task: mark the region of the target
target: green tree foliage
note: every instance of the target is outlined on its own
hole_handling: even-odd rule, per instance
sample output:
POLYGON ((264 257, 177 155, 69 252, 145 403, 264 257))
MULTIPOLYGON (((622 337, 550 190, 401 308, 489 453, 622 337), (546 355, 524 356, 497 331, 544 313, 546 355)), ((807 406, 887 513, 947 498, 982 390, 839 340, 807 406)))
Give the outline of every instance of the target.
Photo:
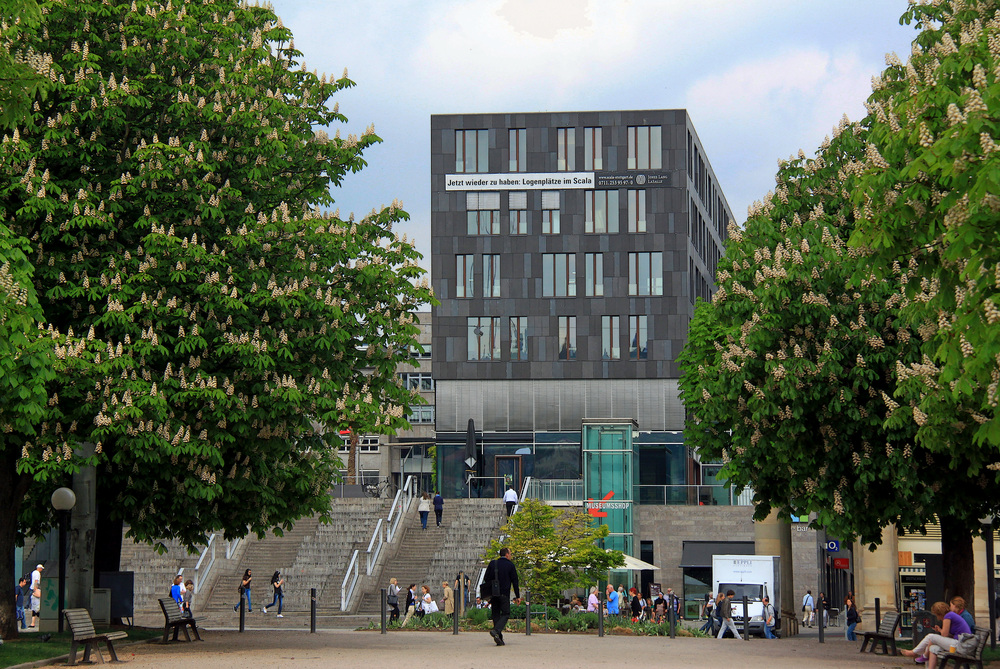
MULTIPOLYGON (((303 515, 329 510, 328 486, 337 478, 339 429, 387 433, 405 426, 408 405, 420 400, 400 385, 394 370, 417 344, 414 311, 432 298, 412 244, 391 231, 406 215, 395 202, 357 220, 327 211, 334 203, 330 188, 365 165, 361 152, 379 140, 370 126, 361 136, 329 136, 324 129, 347 121, 330 98, 352 84, 346 74, 333 80, 307 71, 289 33, 271 9, 228 0, 187 3, 168 0, 44 0, 38 29, 21 31, 16 48, 51 54, 44 73, 52 85, 0 142, 0 228, 10 231, 0 242, 26 256, 32 268, 18 267, 13 277, 37 296, 34 322, 20 325, 28 341, 44 333, 52 360, 67 369, 47 380, 44 415, 20 422, 0 413, 0 467, 15 471, 23 487, 47 467, 78 467, 75 444, 97 444, 99 509, 129 523, 132 535, 143 542, 173 536, 193 546, 209 531, 221 530, 230 537, 289 525, 303 515)), ((18 502, 3 509, 35 530, 45 524, 46 507, 18 502)), ((0 555, 11 556, 14 537, 0 535, 0 555)), ((27 496, 47 497, 50 488, 36 486, 27 496)))
POLYGON ((967 451, 974 442, 980 456, 971 477, 993 479, 1000 468, 1000 336, 1000 147, 1000 4, 994 0, 945 0, 912 4, 902 19, 921 28, 906 65, 892 56, 869 101, 871 113, 870 147, 855 198, 861 220, 852 242, 874 248, 877 264, 886 265, 899 258, 918 258, 919 270, 910 277, 904 314, 926 338, 927 364, 908 370, 899 389, 904 408, 894 415, 895 424, 916 422, 919 441, 949 444, 967 451))
MULTIPOLYGON (((941 256, 944 246, 898 255, 872 251, 855 230, 883 217, 900 236, 944 196, 939 185, 920 184, 922 169, 903 148, 875 145, 893 127, 916 146, 929 142, 913 110, 886 108, 885 82, 905 78, 898 101, 921 99, 913 71, 927 72, 928 62, 905 68, 893 56, 869 103, 870 115, 859 124, 842 123, 835 138, 810 159, 802 155, 780 166, 777 190, 752 210, 744 232, 734 228, 717 280, 720 288, 712 303, 698 305, 683 357, 682 396, 692 415, 687 437, 705 456, 725 459, 725 473, 736 486, 753 486, 758 520, 775 508, 786 514, 817 513, 817 524, 838 535, 876 545, 886 524, 913 531, 936 519, 941 522, 946 591, 972 598, 972 536, 979 531, 977 518, 997 513, 1000 488, 995 449, 977 446, 988 418, 976 404, 963 404, 963 381, 945 376, 931 356, 941 355, 936 332, 954 322, 950 314, 927 306, 946 293, 962 302, 962 290, 946 289, 924 264, 929 255, 941 256), (937 413, 938 430, 927 431, 930 413, 937 413)), ((974 43, 988 20, 985 14, 977 29, 956 30, 955 43, 974 43)), ((972 59, 951 66, 974 76, 979 65, 972 59)), ((957 267, 964 251, 943 264, 957 267)), ((927 15, 912 7, 904 18, 927 15)))
POLYGON ((38 51, 31 47, 25 48, 20 41, 21 32, 34 30, 39 24, 40 10, 35 0, 5 0, 0 6, 0 129, 12 127, 17 119, 22 117, 36 97, 44 98, 50 82, 49 75, 50 56, 43 51, 38 51))
POLYGON ((532 601, 556 602, 564 590, 579 587, 587 587, 606 577, 609 570, 620 566, 625 562, 621 551, 605 550, 598 542, 609 534, 608 526, 594 524, 593 516, 581 511, 560 510, 534 499, 526 499, 519 506, 519 511, 510 517, 504 528, 506 535, 505 541, 493 540, 484 557, 485 561, 495 559, 503 547, 510 548, 512 560, 517 568, 522 588, 530 592, 532 601))

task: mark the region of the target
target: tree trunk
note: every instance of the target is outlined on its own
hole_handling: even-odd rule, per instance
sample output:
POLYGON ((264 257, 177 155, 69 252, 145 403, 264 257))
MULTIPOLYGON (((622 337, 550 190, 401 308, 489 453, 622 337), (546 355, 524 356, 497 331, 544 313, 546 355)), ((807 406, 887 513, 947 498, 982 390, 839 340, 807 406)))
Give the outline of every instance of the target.
MULTIPOLYGON (((14 604, 14 587, 20 574, 15 574, 19 566, 14 564, 15 548, 20 511, 30 478, 17 474, 16 467, 17 459, 5 452, 0 463, 0 509, 4 509, 0 516, 0 585, 0 594, 0 639, 16 639, 19 633, 14 604)), ((27 594, 25 604, 28 605, 27 594)))
POLYGON ((347 482, 355 484, 359 483, 358 478, 357 465, 356 465, 358 446, 358 438, 356 429, 351 429, 350 434, 348 451, 347 482))
POLYGON ((942 561, 945 602, 956 596, 964 597, 967 610, 975 611, 974 592, 975 581, 972 532, 962 521, 950 516, 940 516, 942 561))

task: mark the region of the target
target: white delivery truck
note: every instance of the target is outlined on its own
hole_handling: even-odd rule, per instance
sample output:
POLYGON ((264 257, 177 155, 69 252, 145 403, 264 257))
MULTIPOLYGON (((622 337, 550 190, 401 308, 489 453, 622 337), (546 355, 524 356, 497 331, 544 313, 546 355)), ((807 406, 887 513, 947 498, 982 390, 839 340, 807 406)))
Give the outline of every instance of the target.
POLYGON ((732 601, 732 620, 742 633, 744 620, 743 601, 744 594, 748 600, 749 632, 760 636, 764 635, 764 625, 762 599, 766 594, 775 610, 775 630, 780 628, 780 556, 748 555, 713 555, 713 596, 720 592, 735 591, 732 601))

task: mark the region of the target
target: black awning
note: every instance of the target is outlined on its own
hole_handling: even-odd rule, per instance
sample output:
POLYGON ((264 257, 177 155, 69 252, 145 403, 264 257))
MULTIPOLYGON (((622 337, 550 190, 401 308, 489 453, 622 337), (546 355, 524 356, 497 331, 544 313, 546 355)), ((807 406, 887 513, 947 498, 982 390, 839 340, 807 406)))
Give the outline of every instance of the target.
POLYGON ((711 568, 713 555, 755 555, 755 542, 751 541, 683 541, 681 568, 711 568))

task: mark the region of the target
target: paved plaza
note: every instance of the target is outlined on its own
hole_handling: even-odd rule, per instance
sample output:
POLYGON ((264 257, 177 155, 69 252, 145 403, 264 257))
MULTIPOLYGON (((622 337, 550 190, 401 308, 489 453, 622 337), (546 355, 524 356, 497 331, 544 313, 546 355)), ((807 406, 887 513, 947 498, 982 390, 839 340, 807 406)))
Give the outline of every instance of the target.
POLYGON ((627 665, 675 667, 723 666, 737 668, 799 669, 861 667, 901 668, 914 666, 910 659, 858 653, 859 644, 845 641, 842 634, 833 634, 821 645, 814 634, 773 641, 754 639, 749 641, 659 637, 603 636, 559 633, 507 634, 507 646, 497 648, 485 632, 463 632, 456 636, 449 631, 395 631, 382 636, 378 631, 321 630, 311 635, 308 630, 254 628, 241 634, 233 630, 204 629, 202 643, 138 644, 123 648, 120 656, 131 669, 179 666, 190 668, 233 669, 249 667, 349 667, 424 666, 436 669, 510 667, 543 667, 552 669, 627 665))

